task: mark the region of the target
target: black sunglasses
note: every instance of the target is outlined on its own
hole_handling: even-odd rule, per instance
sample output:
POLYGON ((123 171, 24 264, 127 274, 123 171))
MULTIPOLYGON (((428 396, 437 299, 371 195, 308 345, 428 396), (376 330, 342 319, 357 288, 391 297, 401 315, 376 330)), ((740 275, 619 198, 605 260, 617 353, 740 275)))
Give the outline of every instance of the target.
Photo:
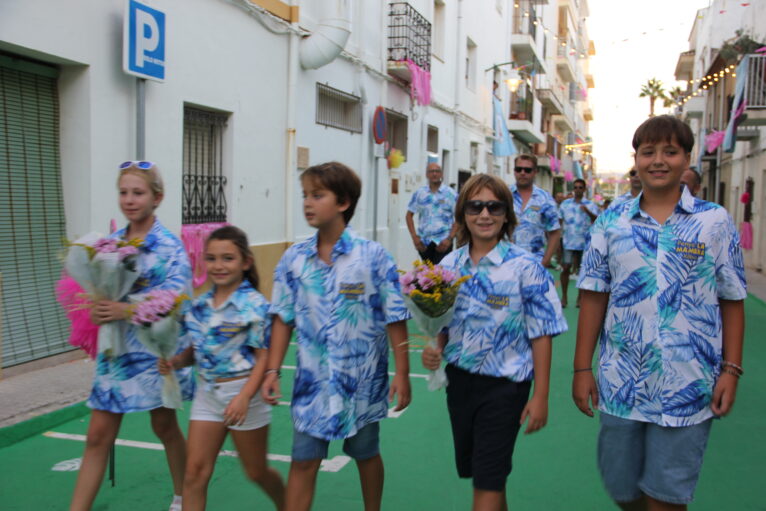
POLYGON ((491 216, 501 216, 505 214, 507 210, 506 203, 493 200, 489 201, 470 200, 466 202, 465 209, 465 214, 470 215, 479 215, 486 208, 491 216))
POLYGON ((637 171, 636 170, 632 170, 630 171, 629 172, 629 176, 634 177, 637 175, 637 171))
POLYGON ((514 172, 519 173, 523 172, 529 174, 535 171, 535 168, 515 166, 517 167, 514 167, 514 172))

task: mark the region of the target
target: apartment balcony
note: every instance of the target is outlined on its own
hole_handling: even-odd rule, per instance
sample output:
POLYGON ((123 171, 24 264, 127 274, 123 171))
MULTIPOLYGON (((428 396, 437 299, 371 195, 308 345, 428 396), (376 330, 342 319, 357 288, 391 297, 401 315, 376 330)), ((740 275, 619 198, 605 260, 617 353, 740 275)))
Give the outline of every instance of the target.
POLYGON ((589 122, 594 120, 592 108, 588 105, 583 111, 583 116, 584 120, 589 122))
POLYGON ((574 131, 576 130, 574 119, 575 116, 574 109, 571 102, 565 101, 563 104, 563 110, 561 115, 553 115, 551 119, 557 128, 562 131, 574 131))
POLYGON ((553 114, 559 114, 563 113, 563 101, 561 96, 558 91, 558 85, 550 79, 549 75, 537 74, 534 78, 534 86, 537 98, 548 111, 553 114))
POLYGON ((507 124, 508 130, 512 133, 514 137, 519 139, 529 144, 542 143, 545 139, 542 131, 529 120, 515 119, 510 119, 507 124))
POLYGON ((515 93, 512 94, 510 104, 511 106, 509 118, 507 125, 509 131, 517 138, 529 144, 541 143, 544 141, 544 137, 533 116, 534 112, 534 97, 528 83, 524 83, 522 87, 515 93))
POLYGON ((689 50, 680 54, 677 63, 675 71, 675 79, 681 81, 690 81, 693 77, 694 60, 696 54, 696 50, 689 50))
POLYGON ((553 89, 540 89, 536 92, 538 93, 538 98, 543 105, 554 115, 563 113, 564 111, 563 103, 561 99, 553 89))
POLYGON ((589 73, 585 75, 585 83, 586 81, 587 88, 595 88, 595 83, 593 74, 589 73))
POLYGON ((570 54, 570 45, 564 46, 560 45, 557 48, 556 66, 559 74, 564 82, 571 82, 576 80, 576 71, 577 67, 574 56, 570 54))
POLYGON ((747 75, 744 92, 744 99, 746 103, 745 113, 747 118, 741 122, 740 126, 766 126, 766 55, 750 54, 747 57, 747 75))
POLYGON ((683 110, 685 119, 692 118, 702 118, 706 109, 706 99, 701 95, 690 97, 688 101, 683 105, 683 110))
POLYGON ((425 71, 430 71, 431 45, 431 24, 407 2, 391 2, 389 6, 388 59, 387 69, 389 74, 409 83, 412 79, 411 72, 406 61, 411 61, 425 71))
POLYGON ((533 65, 532 69, 544 69, 544 60, 540 54, 537 47, 537 39, 538 21, 533 12, 531 14, 522 4, 522 8, 516 8, 513 17, 513 29, 511 35, 511 48, 514 61, 526 63, 530 61, 533 65))
POLYGON ((741 141, 749 141, 758 139, 760 136, 760 128, 757 126, 742 126, 738 126, 735 134, 736 140, 741 141))

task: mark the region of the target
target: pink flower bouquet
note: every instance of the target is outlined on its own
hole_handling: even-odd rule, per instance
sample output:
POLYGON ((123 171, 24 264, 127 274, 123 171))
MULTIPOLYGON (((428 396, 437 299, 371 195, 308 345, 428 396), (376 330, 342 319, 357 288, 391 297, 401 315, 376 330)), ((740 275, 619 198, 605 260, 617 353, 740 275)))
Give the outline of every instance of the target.
MULTIPOLYGON (((127 295, 140 274, 137 265, 139 249, 142 243, 140 240, 127 241, 104 237, 96 233, 91 233, 69 244, 65 260, 65 270, 86 292, 91 302, 104 299, 114 301, 118 301, 127 295)), ((122 354, 124 349, 120 322, 109 322, 100 326, 98 330, 97 352, 112 357, 122 354)))
MULTIPOLYGON (((179 317, 183 302, 188 299, 187 295, 170 290, 155 290, 143 295, 136 295, 131 298, 135 301, 131 307, 131 322, 137 325, 136 338, 153 354, 161 358, 168 359, 174 355, 178 349, 179 329, 179 317)), ((182 407, 181 389, 175 373, 171 372, 164 376, 162 392, 162 402, 164 407, 175 409, 182 407)))
MULTIPOLYGON (((460 286, 471 277, 466 276, 460 277, 455 273, 443 267, 429 262, 415 261, 413 269, 401 275, 400 280, 405 303, 412 314, 419 328, 428 339, 429 346, 436 347, 436 338, 440 331, 450 323, 454 311, 455 303, 460 286)), ((446 386, 447 380, 444 368, 430 372, 428 379, 428 390, 436 390, 446 386)))

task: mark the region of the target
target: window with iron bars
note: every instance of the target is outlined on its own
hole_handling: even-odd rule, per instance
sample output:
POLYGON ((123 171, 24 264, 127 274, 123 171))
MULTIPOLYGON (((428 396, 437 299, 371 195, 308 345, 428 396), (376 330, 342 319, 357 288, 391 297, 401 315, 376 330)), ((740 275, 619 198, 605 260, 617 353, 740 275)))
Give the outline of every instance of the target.
POLYGON ((361 98, 333 88, 325 84, 317 83, 317 94, 316 123, 356 133, 362 133, 362 107, 361 98))
POLYGON ((227 120, 227 114, 188 107, 184 107, 183 163, 183 192, 182 223, 189 224, 216 222, 225 222, 227 213, 226 188, 227 180, 223 173, 223 135, 227 120))

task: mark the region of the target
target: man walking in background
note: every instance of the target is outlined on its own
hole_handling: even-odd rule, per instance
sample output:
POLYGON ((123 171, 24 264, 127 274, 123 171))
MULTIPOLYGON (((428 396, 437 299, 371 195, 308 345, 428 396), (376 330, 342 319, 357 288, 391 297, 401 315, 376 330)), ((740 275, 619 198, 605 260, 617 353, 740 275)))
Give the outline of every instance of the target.
POLYGON ((556 203, 551 195, 544 190, 534 185, 534 180, 537 174, 537 158, 533 155, 521 154, 514 161, 514 171, 516 182, 511 188, 514 200, 514 210, 518 223, 513 235, 513 242, 536 256, 543 266, 549 267, 552 256, 556 253, 561 236, 561 232, 556 203))
MULTIPOLYGON (((563 269, 560 277, 562 289, 561 307, 566 307, 568 302, 567 295, 570 274, 578 271, 586 244, 586 235, 593 221, 597 218, 599 211, 596 204, 584 197, 586 182, 582 179, 576 179, 573 184, 574 188, 574 198, 564 200, 559 209, 559 215, 563 230, 563 250, 562 265, 563 269)), ((580 295, 578 290, 577 306, 579 307, 579 299, 580 295)))
POLYGON ((454 212, 457 195, 455 191, 443 184, 443 171, 437 163, 433 162, 428 164, 426 174, 428 184, 416 190, 409 203, 406 215, 406 223, 416 249, 422 259, 438 264, 444 256, 452 250, 452 241, 455 235, 456 227, 454 220, 454 212), (418 214, 418 226, 416 231, 414 223, 414 214, 418 214))

